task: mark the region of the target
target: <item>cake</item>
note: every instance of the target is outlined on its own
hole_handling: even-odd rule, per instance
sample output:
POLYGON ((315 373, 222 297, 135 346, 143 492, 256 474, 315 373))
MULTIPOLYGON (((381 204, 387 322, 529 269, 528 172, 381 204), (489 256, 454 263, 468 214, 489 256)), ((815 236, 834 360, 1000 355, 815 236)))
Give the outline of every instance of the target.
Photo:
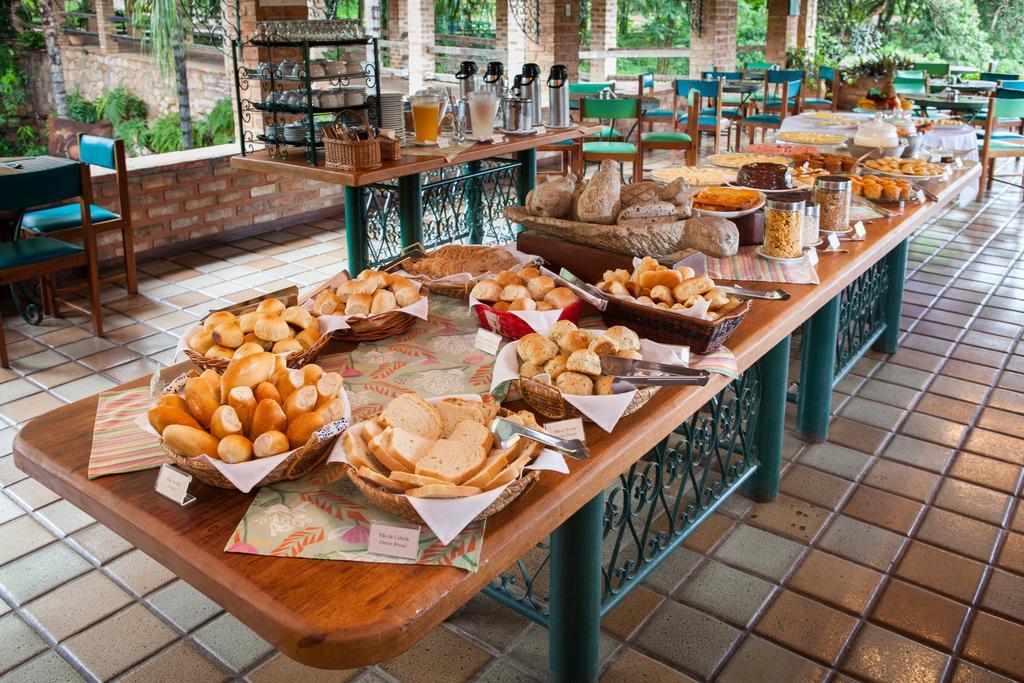
POLYGON ((737 183, 745 187, 769 190, 779 190, 793 188, 791 169, 786 165, 770 163, 752 163, 744 165, 739 169, 737 183))

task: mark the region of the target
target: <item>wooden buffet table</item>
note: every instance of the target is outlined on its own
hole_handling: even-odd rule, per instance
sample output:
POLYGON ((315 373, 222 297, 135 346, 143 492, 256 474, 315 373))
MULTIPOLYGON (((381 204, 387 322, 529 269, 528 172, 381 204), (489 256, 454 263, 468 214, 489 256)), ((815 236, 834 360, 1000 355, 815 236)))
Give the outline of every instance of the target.
MULTIPOLYGON (((550 627, 550 667, 554 680, 596 680, 600 619, 628 590, 609 596, 601 561, 605 508, 604 491, 644 457, 645 465, 665 449, 666 439, 730 385, 724 376, 715 374, 706 387, 663 388, 637 413, 622 420, 611 435, 589 425, 587 432, 592 458, 569 462, 570 475, 547 474, 527 493, 489 521, 478 572, 431 566, 351 563, 224 553, 224 545, 253 497, 197 484, 193 490, 199 501, 182 508, 154 493, 155 470, 88 480, 86 474, 97 397, 86 398, 37 418, 23 427, 14 444, 15 463, 22 470, 101 521, 214 600, 292 658, 316 667, 345 668, 377 663, 403 652, 550 535, 550 615, 542 621, 550 627)), ((778 489, 791 333, 810 320, 812 336, 803 345, 815 344, 825 328, 820 317, 858 277, 895 253, 905 260, 907 237, 940 210, 931 202, 894 219, 874 221, 864 242, 844 243, 848 254, 823 255, 818 266, 821 285, 784 285, 793 296, 786 302, 757 301, 728 343, 742 372, 757 366, 760 409, 752 436, 752 462, 721 495, 709 495, 690 524, 681 523, 675 537, 663 543, 664 557, 731 492, 743 485, 754 500, 771 501, 778 489)), ((903 270, 889 276, 901 285, 888 289, 883 347, 892 351, 897 338, 903 270)), ((800 401, 828 403, 834 366, 820 357, 813 372, 828 372, 827 385, 801 387, 800 401)), ((976 181, 978 168, 972 168, 950 183, 940 194, 940 205, 950 202, 961 188, 976 181)), ((655 566, 655 562, 635 571, 634 586, 655 566)), ((188 367, 184 364, 166 371, 169 377, 188 367)), ((137 386, 149 380, 142 378, 124 386, 137 386)), ((834 338, 820 345, 835 349, 834 338)))

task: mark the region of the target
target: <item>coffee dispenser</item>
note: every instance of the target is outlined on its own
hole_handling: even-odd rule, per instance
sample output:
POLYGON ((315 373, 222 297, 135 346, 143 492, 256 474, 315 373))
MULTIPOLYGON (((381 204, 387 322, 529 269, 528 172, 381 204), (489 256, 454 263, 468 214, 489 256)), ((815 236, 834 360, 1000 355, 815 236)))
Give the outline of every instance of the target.
POLYGON ((459 83, 460 98, 464 99, 468 97, 468 93, 477 90, 478 69, 477 64, 473 61, 463 61, 460 65, 459 69, 455 76, 459 83))
POLYGON ((491 90, 500 99, 506 96, 505 87, 504 68, 502 62, 489 62, 483 77, 483 89, 491 90))
POLYGON ((540 80, 541 72, 539 65, 532 63, 527 63, 523 65, 520 83, 520 97, 530 99, 533 103, 533 110, 532 108, 533 120, 532 125, 536 126, 542 124, 541 101, 541 84, 540 80))
MULTIPOLYGON (((547 81, 549 98, 548 127, 556 129, 568 128, 572 126, 570 119, 568 72, 567 65, 556 64, 552 66, 547 81)), ((539 112, 535 112, 538 117, 539 112)))

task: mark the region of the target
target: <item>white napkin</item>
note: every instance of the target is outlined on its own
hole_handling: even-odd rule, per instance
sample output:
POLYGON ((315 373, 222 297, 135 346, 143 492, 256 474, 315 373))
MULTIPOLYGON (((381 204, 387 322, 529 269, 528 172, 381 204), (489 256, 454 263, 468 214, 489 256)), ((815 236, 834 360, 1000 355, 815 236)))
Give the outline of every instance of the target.
MULTIPOLYGON (((687 309, 658 309, 665 312, 670 313, 707 320, 711 319, 708 313, 711 303, 710 301, 705 300, 687 309)), ((609 295, 615 298, 639 304, 634 296, 623 295, 609 295)), ((641 258, 633 257, 633 262, 634 272, 642 263, 641 258)), ((686 258, 675 263, 672 268, 675 269, 685 264, 686 258)))
MULTIPOLYGON (((508 485, 476 495, 459 498, 445 499, 433 499, 405 496, 410 503, 427 525, 443 544, 448 544, 479 514, 498 498, 508 485)), ((534 470, 549 470, 567 474, 569 470, 562 455, 549 449, 544 449, 541 453, 527 468, 534 470)), ((343 442, 340 438, 335 444, 328 459, 330 463, 348 463, 348 456, 345 451, 343 442)), ((481 400, 480 395, 459 395, 455 397, 469 400, 481 400)), ((362 436, 362 423, 351 427, 356 435, 362 436)), ((435 403, 447 397, 425 399, 431 403, 435 403)))
MULTIPOLYGON (((442 284, 457 284, 486 279, 496 273, 491 273, 475 276, 467 272, 459 273, 436 279, 431 279, 424 276, 409 273, 403 269, 394 272, 417 282, 416 278, 429 285, 433 283, 442 284)), ((539 257, 518 251, 510 244, 501 246, 516 259, 517 264, 511 268, 509 272, 516 272, 529 265, 541 262, 539 257)))
MULTIPOLYGON (((549 311, 506 311, 521 319, 536 332, 544 334, 560 319, 565 309, 556 309, 549 311)), ((493 330, 499 328, 499 319, 496 313, 485 309, 484 314, 493 330)), ((471 310, 480 305, 490 308, 491 304, 479 301, 471 296, 468 301, 471 310)))
MULTIPOLYGON (((268 473, 298 449, 294 449, 285 453, 265 458, 255 458, 247 462, 231 464, 205 454, 198 457, 211 464, 242 493, 249 493, 268 473)), ((324 426, 317 431, 321 439, 326 439, 345 430, 351 421, 351 407, 346 393, 343 388, 338 397, 343 399, 345 406, 343 419, 324 426)), ((159 439, 161 435, 152 428, 145 413, 141 413, 135 420, 136 426, 159 439)))
MULTIPOLYGON (((197 324, 192 326, 178 339, 173 358, 177 359, 179 356, 184 354, 185 350, 189 348, 189 342, 193 336, 203 330, 203 325, 197 324)), ((334 330, 325 328, 322 318, 313 318, 318 325, 318 329, 321 337, 329 333, 334 330)), ((276 354, 285 357, 296 352, 287 352, 289 353, 276 354)))
MULTIPOLYGON (((597 396, 584 396, 568 394, 562 394, 563 398, 585 416, 607 432, 611 432, 632 400, 637 390, 633 389, 623 393, 597 396)), ((505 345, 496 356, 490 391, 493 393, 500 392, 499 386, 519 377, 520 360, 517 351, 517 342, 505 345)), ((689 357, 689 347, 664 345, 641 338, 641 350, 644 360, 671 364, 688 365, 689 357)), ((600 333, 605 330, 593 330, 600 333)))
MULTIPOLYGON (((350 329, 347 320, 367 318, 377 314, 330 315, 318 316, 321 332, 324 334, 338 330, 350 329)), ((423 320, 428 320, 429 307, 427 295, 422 295, 418 300, 407 306, 396 310, 398 312, 407 313, 423 320)), ((307 309, 312 310, 313 300, 311 299, 303 304, 307 309)), ((420 283, 413 281, 413 285, 420 291, 420 283)))

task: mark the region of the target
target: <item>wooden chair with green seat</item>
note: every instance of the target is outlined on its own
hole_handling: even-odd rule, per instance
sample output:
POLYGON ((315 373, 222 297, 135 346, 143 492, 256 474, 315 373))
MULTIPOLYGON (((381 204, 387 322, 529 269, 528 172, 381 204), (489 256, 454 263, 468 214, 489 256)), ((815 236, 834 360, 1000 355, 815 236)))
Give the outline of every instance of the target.
MULTIPOLYGON (((607 82, 609 83, 573 83, 569 84, 570 109, 580 111, 582 99, 585 97, 596 97, 606 90, 610 90, 613 94, 615 91, 615 83, 607 82)), ((593 135, 587 136, 587 139, 594 140, 621 140, 621 134, 604 126, 599 133, 593 135)))
POLYGON ((948 78, 950 74, 950 63, 936 63, 920 62, 913 64, 913 69, 926 72, 928 78, 948 78))
MULTIPOLYGON (((778 63, 759 61, 745 63, 742 73, 743 78, 750 78, 755 73, 759 74, 762 73, 766 74, 771 71, 778 70, 778 63)), ((765 93, 753 93, 749 99, 753 102, 758 103, 764 100, 765 93)), ((766 75, 763 80, 767 81, 766 75)))
MULTIPOLYGON (((644 121, 648 124, 647 131, 653 130, 653 124, 658 123, 667 124, 671 127, 674 122, 672 109, 661 108, 661 106, 644 110, 644 121)), ((654 73, 646 73, 638 75, 638 92, 641 97, 656 97, 654 73)))
POLYGON ((739 121, 739 138, 745 127, 749 131, 749 143, 753 142, 756 130, 762 129, 762 139, 767 129, 778 130, 788 114, 799 114, 801 105, 800 95, 805 71, 799 70, 770 70, 766 74, 762 105, 764 112, 746 116, 739 121), (773 96, 772 91, 781 88, 782 91, 773 96), (771 112, 777 109, 778 113, 771 112))
POLYGON ((718 154, 720 150, 720 140, 723 98, 723 83, 719 80, 691 80, 684 79, 675 81, 673 109, 676 113, 677 127, 685 130, 687 139, 692 138, 687 159, 688 165, 696 165, 700 144, 700 133, 711 133, 714 137, 714 153, 718 154), (685 110, 679 106, 680 102, 685 106, 685 110))
MULTIPOLYGON (((37 173, 31 174, 31 180, 20 184, 16 178, 5 180, 5 191, 0 197, 0 210, 20 212, 28 208, 74 197, 78 198, 77 206, 83 217, 81 226, 83 246, 78 246, 46 235, 0 243, 0 286, 7 285, 13 286, 24 281, 42 278, 43 310, 55 313, 57 304, 46 280, 62 271, 85 266, 92 321, 96 336, 103 336, 102 313, 99 298, 99 284, 95 234, 88 210, 92 200, 91 181, 89 166, 83 163, 43 172, 45 177, 37 173)), ((0 319, 0 367, 9 367, 2 319, 0 319)))
POLYGON ((598 162, 608 159, 620 162, 620 176, 624 177, 621 164, 627 162, 633 163, 633 181, 638 181, 642 178, 643 138, 638 128, 642 121, 642 111, 640 98, 619 98, 615 99, 581 98, 580 103, 580 115, 581 121, 596 119, 601 122, 608 121, 607 127, 616 132, 616 123, 636 124, 638 135, 635 144, 621 139, 596 139, 591 138, 583 142, 582 149, 583 172, 585 176, 585 164, 590 161, 598 162))
POLYGON ((804 97, 803 104, 806 109, 828 110, 834 112, 838 111, 839 100, 842 78, 841 72, 837 68, 821 66, 818 71, 814 97, 804 97))
MULTIPOLYGON (((1024 141, 1024 117, 996 117, 991 138, 998 140, 1013 140, 1024 141)), ((993 97, 999 97, 1005 99, 1024 99, 1024 81, 1004 81, 1002 85, 993 93, 993 97)), ((974 119, 977 138, 981 141, 985 136, 988 114, 988 106, 974 119)))
MULTIPOLYGON (((726 139, 731 148, 731 129, 735 122, 743 118, 745 109, 749 103, 750 97, 737 93, 723 93, 721 117, 729 122, 726 139)), ((743 81, 743 73, 738 71, 734 72, 720 71, 701 72, 701 79, 723 79, 727 81, 743 81)), ((710 115, 710 111, 702 111, 701 115, 710 115)), ((740 143, 739 137, 737 135, 737 150, 740 143)))
POLYGON ((981 159, 982 173, 979 183, 979 192, 991 188, 995 182, 1006 183, 1022 189, 1022 197, 1024 197, 1024 176, 1021 172, 1006 174, 996 174, 995 167, 997 160, 1003 158, 1024 158, 1024 136, 1016 136, 1016 138, 997 138, 994 133, 996 122, 1001 118, 1017 118, 1024 119, 1024 98, 1014 97, 1012 93, 998 89, 992 99, 985 125, 985 133, 983 139, 979 141, 979 150, 981 159), (1023 181, 1019 184, 1000 179, 1004 177, 1018 177, 1023 181))
POLYGON ((985 81, 989 81, 999 83, 1003 81, 1017 81, 1021 79, 1021 74, 1014 74, 991 72, 982 72, 980 75, 980 80, 985 81))
MULTIPOLYGON (((79 158, 83 163, 114 170, 118 204, 116 213, 100 206, 90 204, 89 212, 93 229, 97 233, 120 231, 123 245, 124 274, 116 274, 103 278, 103 282, 125 279, 129 294, 136 294, 138 290, 134 240, 128 186, 128 174, 124 141, 83 134, 79 134, 79 158)), ((67 204, 60 206, 24 213, 19 227, 24 235, 35 236, 46 235, 65 240, 80 240, 83 236, 83 223, 79 204, 67 204)))

